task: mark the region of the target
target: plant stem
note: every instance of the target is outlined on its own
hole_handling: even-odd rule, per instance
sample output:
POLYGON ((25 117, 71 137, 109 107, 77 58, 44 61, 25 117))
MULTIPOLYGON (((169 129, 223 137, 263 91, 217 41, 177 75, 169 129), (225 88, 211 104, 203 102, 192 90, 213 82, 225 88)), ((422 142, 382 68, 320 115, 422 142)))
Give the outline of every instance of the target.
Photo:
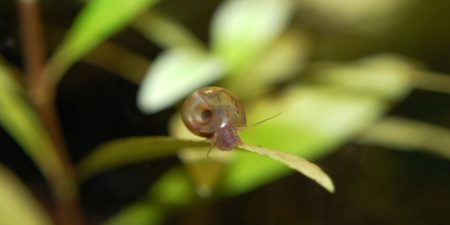
POLYGON ((50 87, 48 76, 44 70, 44 64, 46 57, 46 49, 43 34, 42 24, 39 4, 39 0, 19 0, 18 5, 24 50, 26 70, 28 77, 27 83, 31 100, 35 107, 42 123, 47 131, 61 162, 61 171, 54 171, 55 174, 52 179, 47 179, 52 189, 57 214, 56 219, 57 224, 78 225, 82 225, 81 212, 78 205, 77 190, 75 183, 72 166, 69 162, 65 144, 57 117, 56 110, 53 102, 54 90, 50 87))

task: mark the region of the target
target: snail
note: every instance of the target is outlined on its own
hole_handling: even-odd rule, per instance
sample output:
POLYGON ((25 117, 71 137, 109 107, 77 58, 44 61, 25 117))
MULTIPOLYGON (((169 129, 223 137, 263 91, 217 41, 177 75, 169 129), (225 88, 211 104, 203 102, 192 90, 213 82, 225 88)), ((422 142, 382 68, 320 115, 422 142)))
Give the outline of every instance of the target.
MULTIPOLYGON (((299 156, 270 149, 248 145, 244 144, 238 135, 238 131, 249 126, 246 125, 246 115, 244 107, 236 95, 226 89, 218 87, 206 87, 195 91, 184 102, 182 108, 182 120, 187 128, 193 133, 199 136, 204 137, 212 144, 208 151, 207 156, 212 148, 215 146, 222 150, 229 150, 237 148, 266 156, 270 158, 278 161, 302 173, 315 181, 331 192, 334 192, 334 185, 330 177, 316 165, 299 156)), ((251 125, 250 126, 254 126, 271 119, 281 114, 281 112, 278 114, 251 125)))
POLYGON ((195 135, 207 138, 212 145, 210 149, 215 146, 222 150, 230 150, 243 143, 238 135, 238 131, 245 127, 246 127, 246 115, 244 107, 236 95, 226 89, 218 87, 206 87, 197 90, 188 97, 183 104, 182 109, 182 119, 186 127, 195 135))

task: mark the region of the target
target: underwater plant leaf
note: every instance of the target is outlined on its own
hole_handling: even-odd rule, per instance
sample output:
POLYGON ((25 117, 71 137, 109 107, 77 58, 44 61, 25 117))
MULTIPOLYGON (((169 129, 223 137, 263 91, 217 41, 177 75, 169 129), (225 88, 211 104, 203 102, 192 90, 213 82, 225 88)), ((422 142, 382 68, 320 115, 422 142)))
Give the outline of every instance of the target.
POLYGON ((166 16, 162 13, 153 10, 143 14, 132 25, 132 27, 143 35, 148 39, 156 43, 161 47, 166 48, 170 48, 184 46, 189 46, 193 47, 204 48, 204 44, 197 38, 187 29, 172 19, 166 16))
POLYGON ((413 73, 412 74, 412 83, 413 81, 415 87, 419 89, 436 92, 448 94, 450 94, 450 76, 449 74, 433 72, 429 71, 418 70, 413 73))
POLYGON ((153 225, 160 224, 167 215, 175 208, 185 207, 198 199, 190 179, 182 168, 178 167, 173 167, 162 175, 150 189, 147 195, 143 199, 130 204, 123 209, 107 221, 104 225, 120 225, 124 224, 131 225, 153 225))
POLYGON ((10 171, 1 165, 0 166, 0 219, 0 225, 20 224, 33 225, 49 225, 53 224, 50 217, 38 203, 18 178, 10 171))
POLYGON ((116 33, 123 28, 129 23, 138 15, 160 0, 129 0, 125 1, 119 0, 90 0, 81 11, 75 20, 67 36, 50 60, 48 66, 49 74, 53 77, 53 82, 56 83, 60 80, 64 72, 73 64, 79 60, 94 48, 100 43, 116 33))
POLYGON ((214 15, 211 27, 212 52, 223 61, 227 69, 236 73, 249 65, 265 51, 283 30, 287 24, 292 14, 292 7, 289 0, 267 0, 263 1, 255 0, 230 0, 222 4, 214 15))
POLYGON ((313 180, 327 190, 332 193, 334 192, 334 185, 331 179, 320 167, 313 163, 303 158, 296 155, 291 154, 282 152, 275 150, 262 147, 258 147, 244 144, 239 146, 237 148, 266 156, 270 158, 278 161, 299 172, 313 180))
POLYGON ((252 99, 275 90, 277 85, 295 77, 308 65, 312 47, 311 41, 308 35, 295 29, 291 28, 281 34, 273 43, 263 55, 236 76, 226 76, 221 80, 221 84, 231 90, 239 94, 240 99, 252 99))
POLYGON ((88 63, 95 66, 119 76, 124 79, 135 84, 139 84, 142 80, 147 70, 151 64, 151 61, 143 56, 131 51, 130 50, 110 42, 103 42, 97 46, 94 50, 88 53, 82 60, 83 62, 88 63), (120 63, 116 62, 120 61, 120 63))
POLYGON ((201 49, 189 47, 180 47, 171 49, 163 53, 157 58, 149 69, 140 87, 138 95, 138 106, 143 112, 150 113, 154 113, 171 106, 197 88, 211 83, 219 79, 223 74, 223 68, 219 61, 201 49))
MULTIPOLYGON (((408 75, 407 62, 403 68, 400 62, 398 66, 393 66, 389 63, 385 63, 380 58, 374 61, 366 60, 361 63, 340 64, 318 69, 310 76, 314 78, 320 76, 322 72, 330 73, 334 68, 340 71, 336 76, 348 74, 341 68, 349 68, 352 76, 345 76, 335 82, 331 81, 308 83, 303 83, 285 88, 275 96, 263 98, 253 104, 246 105, 248 124, 251 124, 282 112, 280 116, 254 127, 247 128, 240 132, 241 139, 247 144, 261 146, 273 149, 283 149, 283 151, 298 155, 309 160, 316 160, 329 154, 371 126, 390 108, 392 104, 406 96, 411 89, 407 74, 408 75), (375 80, 384 80, 383 84, 372 82, 375 80), (351 78, 357 76, 358 83, 351 78), (384 79, 387 73, 391 77, 384 79)), ((238 150, 236 156, 230 164, 219 188, 224 195, 237 195, 251 190, 286 175, 290 173, 289 169, 273 160, 263 157, 255 157, 238 150)))
POLYGON ((127 206, 105 222, 104 225, 125 225, 123 224, 130 225, 157 225, 161 224, 164 218, 165 213, 163 208, 147 202, 138 201, 127 206))
POLYGON ((12 71, 4 64, 0 60, 0 124, 15 140, 22 148, 26 154, 30 157, 44 175, 49 182, 59 182, 58 179, 62 177, 63 163, 59 157, 53 144, 52 143, 48 134, 41 123, 34 109, 27 100, 24 88, 12 74, 12 71))
POLYGON ((441 156, 450 159, 450 130, 442 127, 424 122, 404 118, 394 117, 388 117, 376 123, 371 127, 357 140, 359 143, 389 147, 402 150, 421 150, 425 152, 430 152, 441 156))
POLYGON ((189 147, 193 147, 210 146, 205 141, 194 141, 184 140, 168 137, 153 137, 133 137, 114 140, 103 144, 92 150, 90 154, 83 158, 79 163, 77 167, 77 172, 80 179, 85 179, 93 175, 104 171, 122 166, 131 164, 174 155, 178 152, 180 148, 189 147))

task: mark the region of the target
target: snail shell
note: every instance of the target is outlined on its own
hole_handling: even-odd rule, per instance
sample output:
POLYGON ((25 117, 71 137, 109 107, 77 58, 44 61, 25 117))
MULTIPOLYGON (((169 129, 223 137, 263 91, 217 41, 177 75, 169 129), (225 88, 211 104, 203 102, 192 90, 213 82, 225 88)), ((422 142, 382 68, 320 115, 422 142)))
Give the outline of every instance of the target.
POLYGON ((185 101, 182 108, 182 119, 187 128, 193 133, 199 136, 207 138, 212 143, 219 148, 223 150, 229 150, 234 148, 238 145, 242 143, 237 133, 239 129, 246 126, 246 116, 244 108, 236 95, 226 89, 218 87, 207 87, 194 91, 185 101))

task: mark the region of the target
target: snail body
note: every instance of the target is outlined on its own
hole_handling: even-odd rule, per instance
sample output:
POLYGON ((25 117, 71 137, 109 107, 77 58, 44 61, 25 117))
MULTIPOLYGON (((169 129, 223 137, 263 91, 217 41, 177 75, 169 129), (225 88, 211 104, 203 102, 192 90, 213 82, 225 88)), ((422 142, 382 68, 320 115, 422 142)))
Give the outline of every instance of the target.
POLYGON ((223 150, 230 150, 243 143, 242 142, 237 133, 242 128, 246 127, 246 116, 244 107, 236 95, 226 89, 218 87, 205 87, 197 90, 188 97, 183 104, 182 109, 182 119, 187 128, 193 133, 199 136, 207 138, 212 144, 223 150))

